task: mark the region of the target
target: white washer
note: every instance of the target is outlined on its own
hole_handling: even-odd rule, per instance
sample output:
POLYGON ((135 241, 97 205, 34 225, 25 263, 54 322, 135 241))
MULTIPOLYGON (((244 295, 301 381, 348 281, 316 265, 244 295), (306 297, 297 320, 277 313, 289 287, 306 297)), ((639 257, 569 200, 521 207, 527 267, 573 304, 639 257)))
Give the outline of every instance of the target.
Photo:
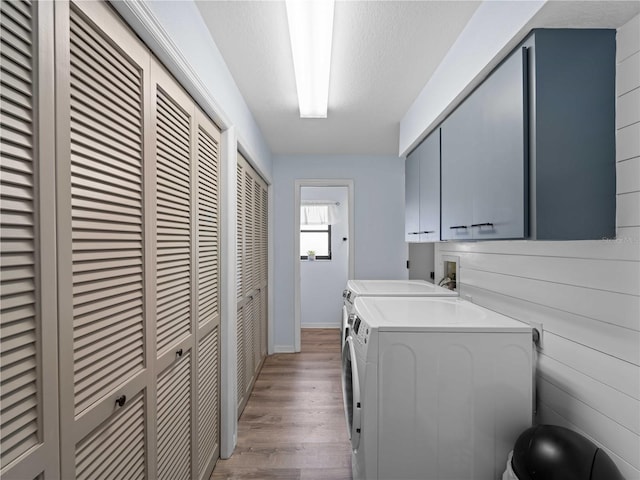
POLYGON ((341 347, 349 334, 349 318, 353 311, 353 305, 357 297, 369 297, 373 296, 382 297, 394 296, 395 297, 451 297, 458 296, 457 292, 438 286, 423 280, 348 280, 346 287, 343 293, 342 326, 341 347))
POLYGON ((508 455, 519 434, 532 424, 533 409, 532 330, 531 326, 457 298, 372 298, 356 299, 354 324, 343 350, 343 390, 345 398, 345 411, 352 444, 352 467, 354 480, 447 479, 495 479, 500 477, 508 455))

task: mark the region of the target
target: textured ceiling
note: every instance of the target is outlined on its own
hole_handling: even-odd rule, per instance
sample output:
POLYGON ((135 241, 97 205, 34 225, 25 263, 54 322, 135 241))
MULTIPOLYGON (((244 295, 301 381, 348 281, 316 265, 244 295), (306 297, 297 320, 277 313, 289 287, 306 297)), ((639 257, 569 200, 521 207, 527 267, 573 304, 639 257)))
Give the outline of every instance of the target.
MULTIPOLYGON (((479 5, 480 1, 336 1, 328 119, 299 119, 297 99, 284 1, 195 1, 236 82, 274 154, 366 154, 397 155, 399 122, 430 77, 479 5)), ((640 10, 640 1, 559 1, 548 2, 526 27, 587 27, 618 28, 640 10)))

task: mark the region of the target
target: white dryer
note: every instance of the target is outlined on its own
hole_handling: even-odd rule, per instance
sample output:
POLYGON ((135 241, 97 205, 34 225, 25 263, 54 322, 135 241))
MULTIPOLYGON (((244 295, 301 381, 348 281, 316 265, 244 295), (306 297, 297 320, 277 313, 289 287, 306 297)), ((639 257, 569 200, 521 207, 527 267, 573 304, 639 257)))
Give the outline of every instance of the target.
POLYGON ((343 345, 349 333, 350 315, 353 315, 353 305, 357 297, 369 297, 373 296, 382 297, 392 296, 397 297, 453 297, 458 295, 457 292, 438 286, 423 280, 348 280, 346 287, 343 293, 342 324, 342 328, 341 345, 343 345))
POLYGON ((343 387, 346 416, 352 444, 353 479, 382 480, 418 479, 433 480, 498 479, 503 471, 507 456, 519 434, 531 425, 533 413, 533 347, 531 326, 457 298, 428 298, 366 297, 356 299, 354 325, 343 349, 343 387))

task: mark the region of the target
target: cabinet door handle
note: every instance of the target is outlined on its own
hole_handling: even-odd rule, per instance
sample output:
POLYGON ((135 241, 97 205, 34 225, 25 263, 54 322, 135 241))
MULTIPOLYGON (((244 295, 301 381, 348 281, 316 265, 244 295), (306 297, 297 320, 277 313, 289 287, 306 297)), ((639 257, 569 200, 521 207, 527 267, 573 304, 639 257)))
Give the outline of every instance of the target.
POLYGON ((492 227, 495 225, 492 223, 480 223, 476 224, 472 224, 471 227, 481 227, 485 226, 492 227))
POLYGON ((115 402, 119 407, 123 407, 126 402, 126 395, 122 395, 116 399, 115 402))
POLYGON ((465 229, 469 228, 465 225, 460 225, 458 226, 454 226, 448 227, 451 229, 465 229))
POLYGON ((420 234, 426 234, 435 233, 435 231, 424 231, 420 232, 420 234))
POLYGON ((420 233, 421 232, 410 232, 407 234, 412 235, 416 235, 420 233))
POLYGON ((176 356, 177 358, 181 358, 183 354, 183 350, 181 347, 180 349, 176 351, 176 356))

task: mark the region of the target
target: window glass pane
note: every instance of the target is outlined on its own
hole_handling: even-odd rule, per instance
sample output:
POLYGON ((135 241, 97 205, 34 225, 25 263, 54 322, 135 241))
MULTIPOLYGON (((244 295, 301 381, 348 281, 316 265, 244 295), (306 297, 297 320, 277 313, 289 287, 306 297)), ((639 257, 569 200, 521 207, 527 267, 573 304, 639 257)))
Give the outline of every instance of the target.
POLYGON ((300 237, 300 256, 306 256, 308 250, 314 250, 317 257, 329 255, 328 246, 328 232, 301 232, 300 237))

